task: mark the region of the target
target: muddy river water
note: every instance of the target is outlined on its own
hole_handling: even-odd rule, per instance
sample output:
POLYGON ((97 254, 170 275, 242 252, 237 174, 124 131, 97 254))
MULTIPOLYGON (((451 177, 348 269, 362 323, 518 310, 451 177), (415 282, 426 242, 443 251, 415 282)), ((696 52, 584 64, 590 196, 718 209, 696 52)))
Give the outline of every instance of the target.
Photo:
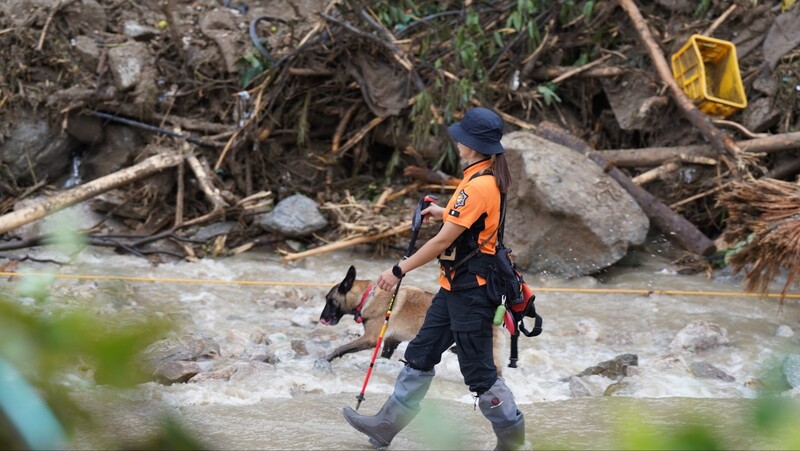
MULTIPOLYGON (((678 275, 662 244, 634 252, 628 263, 597 276, 569 280, 530 274, 525 278, 538 294, 536 303, 544 319, 544 334, 535 338, 521 338, 519 368, 503 370, 525 416, 529 443, 536 448, 602 449, 641 446, 627 442, 633 428, 641 434, 663 434, 692 423, 710 423, 726 447, 766 448, 786 446, 748 429, 757 399, 760 378, 788 353, 800 353, 800 301, 788 298, 781 307, 775 298, 737 296, 744 290, 740 279, 725 275, 678 275), (726 329, 730 344, 702 351, 671 351, 670 343, 679 331, 696 319, 716 324, 726 329), (625 353, 638 355, 638 369, 625 378, 626 384, 612 396, 602 395, 614 381, 599 375, 584 377, 580 392, 567 379, 587 368, 625 353), (725 374, 720 377, 701 377, 689 368, 695 363, 712 365, 725 374)), ((346 250, 285 264, 274 253, 256 250, 233 257, 152 265, 143 259, 90 248, 80 253, 70 265, 58 268, 56 273, 113 276, 105 280, 58 278, 53 285, 53 302, 77 303, 101 314, 120 312, 164 315, 177 319, 175 335, 192 334, 211 338, 220 344, 220 358, 238 362, 239 370, 228 378, 212 378, 167 386, 152 381, 120 393, 74 377, 65 381, 78 401, 101 418, 105 434, 125 437, 131 444, 155 430, 164 414, 176 418, 213 449, 369 449, 366 439, 349 428, 339 413, 342 407, 355 404, 372 352, 357 352, 333 361, 330 367, 314 365, 318 357, 359 335, 361 327, 346 316, 336 327, 317 323, 328 288, 342 279, 349 264, 356 267, 360 278, 373 279, 395 260, 371 255, 363 249, 346 250), (253 337, 263 337, 267 343, 301 341, 307 352, 297 352, 288 346, 277 352, 278 362, 247 361, 248 350, 258 343, 253 337), (154 278, 158 281, 128 280, 124 277, 154 278), (240 281, 269 282, 265 285, 236 283, 240 281)), ((393 449, 491 449, 494 445, 493 433, 461 380, 455 355, 446 352, 419 418, 393 442, 393 449)), ((378 359, 360 412, 375 413, 392 389, 405 345, 390 359, 378 359)), ((434 264, 411 273, 402 283, 436 290, 434 264)), ((69 448, 103 448, 103 438, 78 433, 69 448)), ((36 273, 49 265, 23 262, 19 269, 36 273)), ((44 249, 36 256, 64 260, 55 250, 44 249)), ((784 393, 798 405, 799 390, 784 393)))

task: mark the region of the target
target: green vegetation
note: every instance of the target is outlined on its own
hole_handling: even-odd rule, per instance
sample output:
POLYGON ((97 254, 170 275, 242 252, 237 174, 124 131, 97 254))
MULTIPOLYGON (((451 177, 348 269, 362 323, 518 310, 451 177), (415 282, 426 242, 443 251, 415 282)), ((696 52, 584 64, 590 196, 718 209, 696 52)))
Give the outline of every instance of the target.
MULTIPOLYGON (((92 416, 73 401, 65 382, 79 380, 87 387, 104 386, 112 388, 128 388, 149 379, 136 357, 147 345, 164 335, 170 325, 162 321, 136 318, 99 316, 74 305, 78 302, 51 303, 49 299, 54 279, 53 275, 23 277, 16 285, 17 301, 0 295, 0 369, 5 391, 0 391, 0 449, 49 448, 67 445, 61 442, 66 434, 67 441, 78 430, 91 435, 97 426, 92 416), (35 301, 28 304, 25 299, 35 301)), ((186 434, 172 420, 165 419, 161 433, 149 442, 136 443, 137 447, 198 449, 203 447, 186 434)), ((83 237, 60 226, 57 241, 66 255, 74 255, 83 245, 83 237)), ((128 447, 126 443, 116 442, 107 445, 117 448, 128 447)))

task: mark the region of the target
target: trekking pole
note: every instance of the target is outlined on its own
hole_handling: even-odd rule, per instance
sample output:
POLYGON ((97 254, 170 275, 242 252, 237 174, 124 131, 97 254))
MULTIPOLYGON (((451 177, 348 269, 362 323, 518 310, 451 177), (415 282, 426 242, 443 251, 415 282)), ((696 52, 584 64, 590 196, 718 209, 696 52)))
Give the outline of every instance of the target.
MULTIPOLYGON (((390 319, 392 311, 402 280, 402 277, 396 285, 387 310, 382 328, 378 337, 362 387, 360 394, 356 396, 357 402, 355 409, 357 412, 361 403, 365 398, 364 396, 368 382, 372 373, 377 355, 382 343, 383 338, 388 327, 388 323, 390 319)), ((429 206, 431 202, 434 202, 438 199, 432 195, 426 195, 420 199, 414 213, 411 226, 412 234, 408 248, 403 258, 404 260, 410 257, 415 251, 415 244, 423 219, 421 211, 429 206)))

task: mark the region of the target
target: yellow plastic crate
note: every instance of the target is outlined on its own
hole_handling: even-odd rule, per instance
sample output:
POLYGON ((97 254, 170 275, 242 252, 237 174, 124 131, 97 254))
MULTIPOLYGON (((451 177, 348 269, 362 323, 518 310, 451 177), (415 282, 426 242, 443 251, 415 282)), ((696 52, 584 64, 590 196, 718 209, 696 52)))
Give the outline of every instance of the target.
POLYGON ((688 97, 694 101, 699 110, 710 116, 724 118, 747 106, 747 101, 738 65, 735 46, 731 42, 699 35, 693 35, 680 50, 671 57, 673 76, 688 97))

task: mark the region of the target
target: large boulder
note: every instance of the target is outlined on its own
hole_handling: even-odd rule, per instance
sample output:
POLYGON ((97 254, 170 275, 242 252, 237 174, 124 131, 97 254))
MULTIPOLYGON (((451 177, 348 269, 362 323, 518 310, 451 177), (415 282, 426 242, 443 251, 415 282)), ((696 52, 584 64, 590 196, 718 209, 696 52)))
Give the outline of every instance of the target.
POLYGON ((514 182, 509 193, 505 237, 506 244, 513 249, 517 265, 531 272, 547 272, 570 277, 594 273, 615 263, 627 253, 630 246, 643 243, 649 228, 649 220, 633 198, 598 166, 582 154, 527 132, 514 132, 505 136, 502 141, 514 182))
POLYGON ((29 182, 35 179, 37 181, 46 177, 51 182, 69 174, 72 152, 80 143, 44 118, 36 116, 32 113, 22 112, 15 117, 15 124, 3 141, 0 136, 0 162, 8 166, 10 173, 17 177, 17 182, 29 182))

